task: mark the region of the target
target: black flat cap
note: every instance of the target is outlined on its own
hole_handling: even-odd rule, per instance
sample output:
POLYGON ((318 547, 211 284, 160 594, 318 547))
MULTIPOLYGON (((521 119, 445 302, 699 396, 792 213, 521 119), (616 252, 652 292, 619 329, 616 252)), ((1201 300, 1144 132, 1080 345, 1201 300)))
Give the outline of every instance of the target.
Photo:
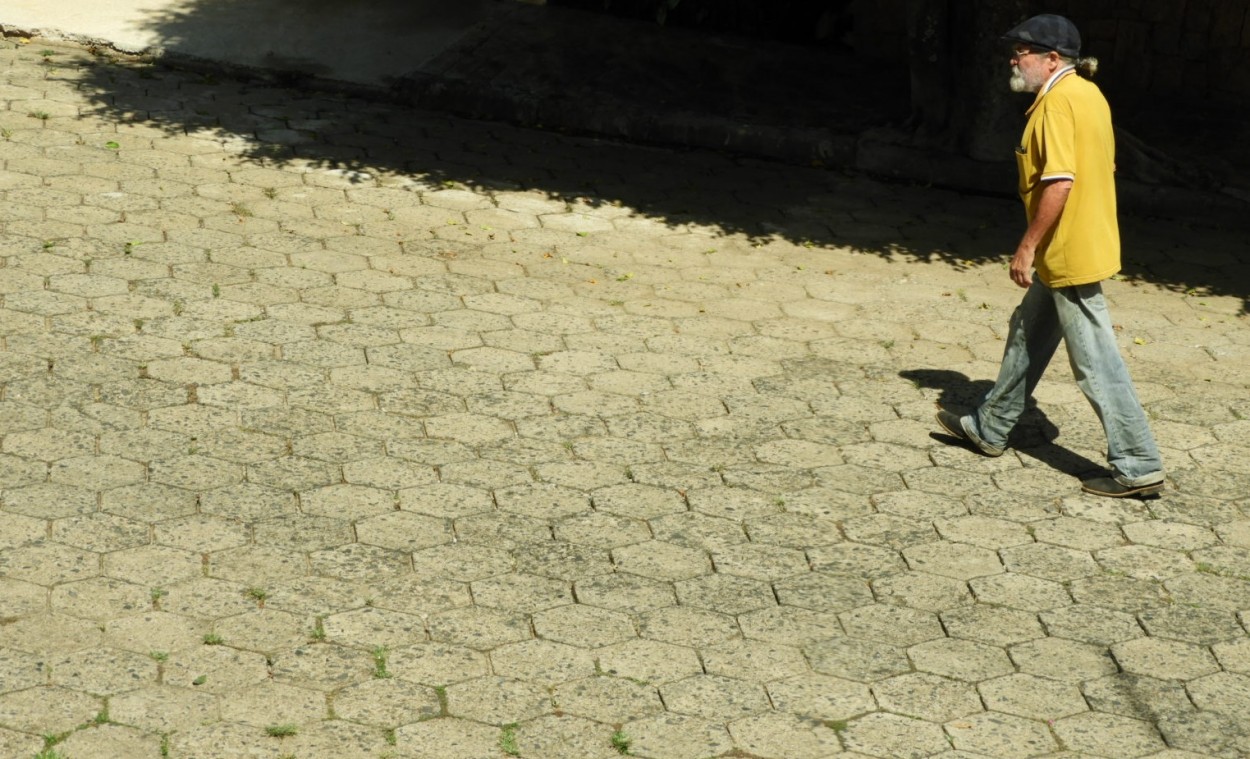
POLYGON ((1030 18, 1003 35, 1003 39, 1026 44, 1032 47, 1055 51, 1064 57, 1075 58, 1079 57, 1081 45, 1080 35, 1073 22, 1062 16, 1051 14, 1042 14, 1030 18))

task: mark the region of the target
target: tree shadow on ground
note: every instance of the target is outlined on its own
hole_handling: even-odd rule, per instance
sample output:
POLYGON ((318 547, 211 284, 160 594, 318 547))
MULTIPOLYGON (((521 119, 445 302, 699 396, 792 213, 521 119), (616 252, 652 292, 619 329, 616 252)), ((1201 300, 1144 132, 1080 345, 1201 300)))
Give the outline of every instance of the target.
MULTIPOLYGON (((1078 479, 1084 479, 1106 473, 1107 468, 1054 442, 1059 434, 1059 429, 1037 406, 1034 400, 1030 398, 1025 411, 1008 438, 1009 447, 1058 471, 1078 479)), ((939 391, 938 406, 962 415, 971 412, 994 384, 989 380, 972 380, 960 372, 935 369, 907 369, 898 375, 922 387, 939 391)), ((940 432, 932 432, 931 438, 947 444, 963 445, 957 438, 940 432)))
MULTIPOLYGON (((296 165, 333 171, 363 183, 382 177, 408 177, 413 188, 460 185, 476 189, 517 189, 541 192, 551 198, 591 205, 620 205, 674 229, 690 223, 760 241, 781 239, 809 247, 847 248, 896 260, 929 261, 960 268, 1002 259, 1013 250, 1024 222, 1018 201, 1005 196, 990 198, 912 185, 882 185, 836 171, 772 165, 705 152, 660 150, 592 138, 446 117, 387 101, 381 92, 367 96, 318 91, 309 80, 298 79, 299 88, 283 86, 283 77, 238 76, 204 70, 171 70, 144 60, 102 55, 53 61, 48 67, 48 79, 68 78, 95 103, 94 118, 122 125, 156 127, 171 135, 191 135, 217 140, 259 165, 296 165)), ((1126 277, 1181 293, 1235 296, 1250 311, 1250 264, 1244 258, 1244 240, 1236 230, 1177 226, 1164 219, 1124 219, 1126 249, 1126 277)), ((154 30, 164 39, 183 39, 205 26, 220 30, 223 8, 237 14, 238 4, 201 0, 172 15, 153 19, 154 30)), ((685 83, 692 101, 699 101, 697 76, 685 83)), ((848 69, 847 78, 862 77, 863 69, 848 69)), ((830 107, 813 97, 811 108, 830 107)))

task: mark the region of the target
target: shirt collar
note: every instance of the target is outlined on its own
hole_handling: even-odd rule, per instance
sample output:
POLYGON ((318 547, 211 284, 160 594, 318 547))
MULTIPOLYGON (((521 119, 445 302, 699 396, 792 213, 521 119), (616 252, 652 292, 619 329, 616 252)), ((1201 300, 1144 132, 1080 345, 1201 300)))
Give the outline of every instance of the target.
POLYGON ((1047 93, 1057 85, 1059 81, 1075 71, 1075 66, 1071 65, 1067 65, 1057 71, 1052 75, 1038 92, 1030 108, 1026 111, 1026 115, 1031 114, 1047 93))
POLYGON ((1075 66, 1068 65, 1055 72, 1041 89, 1040 94, 1043 95, 1047 93, 1057 84, 1060 79, 1075 70, 1075 66))

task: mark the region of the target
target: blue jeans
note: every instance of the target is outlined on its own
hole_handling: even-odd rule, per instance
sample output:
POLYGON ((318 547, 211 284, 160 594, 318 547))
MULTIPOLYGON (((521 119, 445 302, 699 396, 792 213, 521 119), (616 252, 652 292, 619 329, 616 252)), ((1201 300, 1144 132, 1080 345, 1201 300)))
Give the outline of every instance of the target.
POLYGON ((962 419, 965 428, 990 445, 1004 449, 1008 435, 1017 422, 1062 338, 1066 342, 1070 363, 1078 385, 1102 422, 1108 443, 1107 458, 1116 480, 1127 486, 1141 486, 1163 481, 1162 460, 1117 344, 1100 283, 1050 289, 1036 277, 1012 317, 999 376, 974 413, 962 419))

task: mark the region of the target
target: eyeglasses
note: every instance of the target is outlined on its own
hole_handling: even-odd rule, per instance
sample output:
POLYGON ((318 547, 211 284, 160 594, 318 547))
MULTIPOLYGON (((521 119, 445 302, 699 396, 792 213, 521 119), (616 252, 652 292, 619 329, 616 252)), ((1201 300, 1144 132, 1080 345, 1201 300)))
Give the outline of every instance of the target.
POLYGON ((1012 59, 1020 59, 1029 55, 1040 54, 1045 54, 1050 51, 1025 49, 1027 50, 1013 50, 1012 55, 1012 59))

